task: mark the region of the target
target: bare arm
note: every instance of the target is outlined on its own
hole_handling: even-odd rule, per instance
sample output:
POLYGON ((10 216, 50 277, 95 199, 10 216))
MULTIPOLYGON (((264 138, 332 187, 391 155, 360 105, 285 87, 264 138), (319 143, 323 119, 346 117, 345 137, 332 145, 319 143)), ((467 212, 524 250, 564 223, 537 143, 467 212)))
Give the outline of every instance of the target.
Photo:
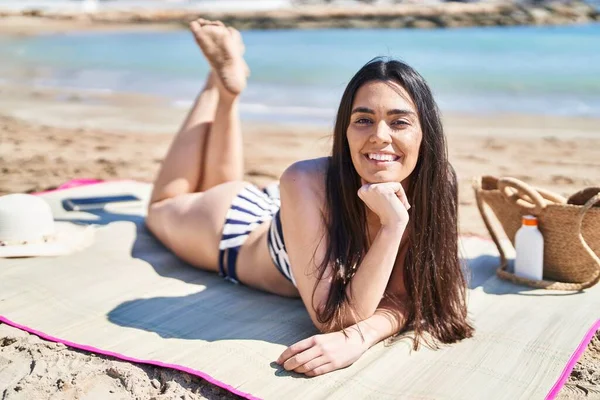
POLYGON ((383 226, 380 230, 360 265, 355 275, 350 282, 346 290, 348 296, 353 303, 357 313, 356 316, 350 315, 345 318, 345 322, 347 326, 370 317, 374 314, 382 298, 389 281, 395 262, 405 226, 400 225, 398 226, 383 226))
POLYGON ((384 292, 385 294, 378 304, 376 309, 370 317, 353 325, 353 327, 359 329, 362 333, 369 347, 397 333, 404 328, 409 314, 410 300, 404 282, 404 275, 403 268, 399 268, 403 264, 409 247, 405 245, 400 248, 396 262, 400 261, 397 267, 393 269, 390 277, 384 292))
MULTIPOLYGON (((315 326, 321 331, 325 331, 325 327, 317 318, 317 309, 324 306, 331 286, 332 267, 328 265, 321 281, 316 272, 326 256, 327 239, 323 237, 326 230, 322 216, 325 201, 324 194, 324 171, 314 167, 316 159, 295 164, 286 171, 281 179, 281 194, 282 202, 281 213, 283 229, 293 274, 301 297, 315 326)), ((394 221, 384 225, 376 237, 347 289, 358 315, 349 311, 344 317, 344 326, 335 326, 334 330, 342 329, 373 316, 382 298, 394 266, 400 243, 406 224, 394 221)))
POLYGON ((403 300, 402 304, 396 304, 384 298, 375 312, 372 316, 351 326, 347 330, 347 335, 340 331, 313 336, 294 344, 286 349, 276 361, 287 370, 293 370, 298 373, 302 373, 308 376, 315 376, 324 374, 350 365, 360 358, 364 352, 377 343, 399 332, 406 324, 408 313, 408 302, 403 300))
POLYGON ((388 338, 400 332, 405 327, 408 317, 408 300, 402 305, 395 304, 385 297, 380 303, 374 314, 370 317, 353 325, 350 329, 354 328, 355 331, 362 333, 365 343, 367 349, 383 340, 388 338))

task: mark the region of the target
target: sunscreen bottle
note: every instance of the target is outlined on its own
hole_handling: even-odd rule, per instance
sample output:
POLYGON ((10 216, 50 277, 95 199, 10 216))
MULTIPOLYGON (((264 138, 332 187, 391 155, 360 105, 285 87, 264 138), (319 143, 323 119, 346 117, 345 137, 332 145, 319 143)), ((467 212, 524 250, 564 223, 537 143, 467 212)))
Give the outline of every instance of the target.
POLYGON ((543 237, 538 228, 538 221, 536 217, 527 215, 522 217, 522 226, 517 232, 515 238, 516 259, 515 260, 515 275, 525 278, 536 280, 542 280, 543 276, 543 262, 544 244, 543 237))

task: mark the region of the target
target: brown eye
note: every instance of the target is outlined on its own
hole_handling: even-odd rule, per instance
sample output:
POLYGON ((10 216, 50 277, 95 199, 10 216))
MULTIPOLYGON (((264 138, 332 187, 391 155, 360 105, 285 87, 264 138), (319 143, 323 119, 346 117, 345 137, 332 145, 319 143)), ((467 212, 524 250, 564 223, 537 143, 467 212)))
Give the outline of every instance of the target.
POLYGON ((372 123, 370 122, 372 121, 366 118, 361 118, 357 120, 356 119, 355 123, 360 125, 364 125, 372 123))

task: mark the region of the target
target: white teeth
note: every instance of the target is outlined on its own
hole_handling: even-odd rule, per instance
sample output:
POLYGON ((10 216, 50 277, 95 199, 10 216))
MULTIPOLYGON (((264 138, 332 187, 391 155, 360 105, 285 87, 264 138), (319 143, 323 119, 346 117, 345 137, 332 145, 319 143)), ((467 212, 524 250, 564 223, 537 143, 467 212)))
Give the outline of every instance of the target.
POLYGON ((369 153, 368 155, 369 159, 380 161, 395 161, 398 157, 394 155, 389 154, 375 153, 369 153))

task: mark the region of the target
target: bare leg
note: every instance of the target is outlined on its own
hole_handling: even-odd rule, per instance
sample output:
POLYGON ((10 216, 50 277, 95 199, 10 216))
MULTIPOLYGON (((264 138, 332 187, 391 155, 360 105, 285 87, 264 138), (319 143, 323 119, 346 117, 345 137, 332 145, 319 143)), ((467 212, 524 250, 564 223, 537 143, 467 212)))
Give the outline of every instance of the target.
POLYGON ((243 164, 242 141, 237 104, 239 92, 233 92, 226 87, 221 77, 226 77, 230 88, 234 82, 240 91, 245 87, 247 68, 242 56, 244 49, 240 34, 236 30, 224 27, 223 23, 199 20, 190 24, 196 40, 213 68, 220 68, 211 73, 204 89, 197 98, 193 107, 167 153, 155 182, 150 204, 186 193, 206 190, 221 183, 243 178, 243 164))
POLYGON ((199 191, 205 191, 222 183, 233 181, 241 181, 244 175, 243 158, 243 144, 238 107, 238 102, 241 91, 246 85, 246 79, 249 72, 243 57, 244 49, 242 38, 239 32, 232 28, 226 28, 221 24, 216 26, 206 25, 199 30, 193 28, 197 39, 211 65, 215 69, 215 73, 219 78, 215 80, 219 93, 219 99, 213 124, 205 146, 204 161, 204 173, 199 187, 199 191))
POLYGON ((219 97, 218 90, 215 85, 215 75, 210 73, 204 88, 197 97, 182 126, 174 139, 162 164, 154 184, 150 204, 161 200, 196 191, 202 178, 203 164, 202 156, 215 114, 219 97))
MULTIPOLYGON (((245 86, 248 70, 243 58, 243 45, 239 32, 225 27, 221 23, 199 20, 191 24, 195 37, 214 71, 170 148, 157 179, 145 223, 155 237, 182 259, 199 268, 217 272, 219 264, 219 248, 223 233, 223 225, 232 201, 246 184, 242 181, 243 175, 242 139, 238 111, 238 96, 245 86)), ((250 233, 241 250, 237 266, 238 277, 244 283, 257 288, 288 296, 297 295, 297 291, 273 266, 266 244, 266 237, 269 225, 265 223, 250 233)))
POLYGON ((212 125, 211 133, 207 139, 204 156, 205 160, 205 172, 200 187, 200 191, 205 191, 215 186, 228 181, 238 181, 243 180, 244 171, 243 166, 243 146, 238 109, 238 100, 237 96, 220 96, 214 121, 212 125))
POLYGON ((204 56, 217 55, 220 60, 226 59, 235 61, 236 69, 227 64, 226 72, 218 70, 222 64, 209 59, 213 70, 204 89, 201 93, 172 144, 157 177, 145 223, 158 239, 181 258, 200 268, 216 271, 218 265, 219 243, 226 214, 233 198, 245 184, 240 181, 243 176, 242 144, 239 118, 237 112, 237 100, 239 93, 228 90, 220 77, 240 72, 241 77, 232 77, 228 82, 245 83, 247 72, 242 58, 243 46, 239 32, 226 28, 221 23, 200 20, 191 24, 196 39, 203 49, 211 50, 204 56), (219 51, 237 54, 219 55, 219 51))

